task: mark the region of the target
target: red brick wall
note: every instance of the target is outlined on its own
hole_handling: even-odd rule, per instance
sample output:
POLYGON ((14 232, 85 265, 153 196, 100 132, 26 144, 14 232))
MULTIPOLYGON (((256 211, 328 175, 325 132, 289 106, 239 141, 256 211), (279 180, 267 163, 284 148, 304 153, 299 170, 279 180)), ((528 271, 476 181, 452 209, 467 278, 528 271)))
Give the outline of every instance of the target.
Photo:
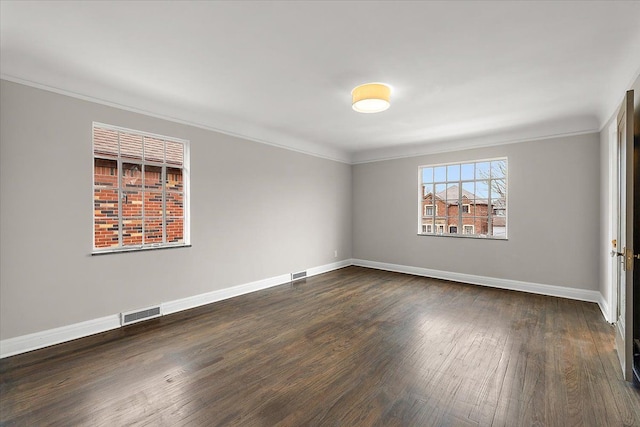
MULTIPOLYGON (((124 174, 122 178, 123 196, 121 201, 123 246, 139 245, 143 244, 143 224, 144 226, 144 244, 163 243, 162 229, 162 167, 147 166, 144 172, 144 188, 142 188, 142 165, 131 163, 123 163, 124 174), (144 206, 144 220, 142 219, 144 206)), ((118 175, 116 160, 94 159, 94 226, 95 248, 103 248, 118 246, 118 175)), ((179 242, 184 240, 184 201, 182 168, 167 168, 166 201, 166 242, 179 242)))

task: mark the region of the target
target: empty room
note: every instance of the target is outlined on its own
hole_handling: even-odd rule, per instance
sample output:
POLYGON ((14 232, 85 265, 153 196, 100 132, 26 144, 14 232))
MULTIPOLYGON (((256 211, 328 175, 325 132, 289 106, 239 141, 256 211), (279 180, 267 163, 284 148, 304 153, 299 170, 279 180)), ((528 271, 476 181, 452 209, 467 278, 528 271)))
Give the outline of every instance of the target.
POLYGON ((640 1, 0 1, 0 426, 640 426, 640 1))

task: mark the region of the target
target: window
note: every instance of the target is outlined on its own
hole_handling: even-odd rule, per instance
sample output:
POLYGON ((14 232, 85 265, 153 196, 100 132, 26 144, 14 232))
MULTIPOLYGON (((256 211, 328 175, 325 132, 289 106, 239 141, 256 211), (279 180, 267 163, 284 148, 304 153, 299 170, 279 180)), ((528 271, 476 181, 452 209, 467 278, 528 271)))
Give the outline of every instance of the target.
POLYGON ((188 165, 188 141, 151 134, 102 124, 93 123, 93 165, 94 241, 93 248, 94 252, 143 249, 157 247, 182 246, 189 244, 188 199, 189 194, 188 165))
POLYGON ((432 205, 425 205, 424 208, 424 216, 433 216, 434 214, 434 206, 432 205))
POLYGON ((420 234, 432 234, 422 225, 435 224, 435 234, 452 235, 459 237, 477 237, 500 239, 507 239, 507 158, 499 158, 466 162, 423 166, 419 167, 420 204, 423 206, 419 221, 420 234), (434 206, 438 206, 437 212, 434 206))

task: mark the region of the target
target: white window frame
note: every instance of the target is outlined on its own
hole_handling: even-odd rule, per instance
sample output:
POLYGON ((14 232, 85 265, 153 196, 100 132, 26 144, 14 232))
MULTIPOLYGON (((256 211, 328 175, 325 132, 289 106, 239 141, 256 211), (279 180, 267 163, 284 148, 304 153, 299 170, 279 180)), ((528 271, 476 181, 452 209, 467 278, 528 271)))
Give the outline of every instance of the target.
POLYGON ((426 224, 426 233, 433 233, 433 224, 426 224))
MULTIPOLYGON (((508 228, 509 218, 509 166, 508 156, 493 158, 461 161, 457 162, 445 163, 422 165, 418 166, 418 198, 419 202, 418 213, 419 224, 421 224, 423 219, 431 216, 424 215, 425 211, 420 207, 424 200, 424 195, 426 191, 426 185, 434 185, 433 191, 431 191, 435 207, 436 191, 435 184, 445 184, 445 189, 454 184, 459 186, 458 199, 458 206, 467 205, 469 211, 464 213, 462 208, 458 209, 457 219, 459 224, 463 224, 463 215, 470 214, 470 206, 476 202, 463 203, 463 183, 483 181, 489 181, 489 186, 487 198, 488 207, 492 206, 492 199, 491 201, 493 180, 504 180, 506 193, 504 208, 505 210, 505 232, 504 236, 484 235, 476 235, 474 225, 474 234, 468 234, 458 233, 454 234, 444 232, 444 226, 436 224, 435 233, 421 233, 422 229, 418 227, 418 235, 430 235, 445 236, 459 238, 478 238, 494 240, 508 240, 509 226, 508 228), (428 168, 445 167, 450 166, 482 163, 504 161, 506 166, 504 177, 500 176, 493 177, 491 167, 489 169, 489 177, 480 176, 476 176, 477 170, 474 166, 474 179, 462 179, 462 174, 456 179, 441 181, 436 181, 434 176, 433 183, 424 182, 422 177, 423 169, 428 168)), ((494 215, 492 209, 488 209, 487 214, 489 231, 491 229, 492 219, 494 215)), ((433 219, 435 220, 438 212, 434 212, 433 219)))
POLYGON ((462 213, 465 214, 465 213, 468 214, 470 213, 470 204, 464 204, 460 205, 462 206, 462 213), (465 210, 465 206, 466 208, 466 213, 465 210))
POLYGON ((465 224, 463 224, 462 228, 462 232, 463 236, 464 234, 468 235, 471 234, 471 235, 475 234, 475 225, 465 224), (471 233, 467 233, 465 230, 468 228, 466 227, 471 227, 471 233))
MULTIPOLYGON (((122 252, 127 252, 191 246, 190 237, 190 140, 181 139, 97 122, 92 122, 91 160, 92 166, 91 205, 95 203, 94 194, 95 188, 95 159, 116 160, 117 166, 118 185, 114 188, 118 191, 118 246, 102 248, 96 248, 95 233, 95 209, 93 209, 92 236, 92 255, 122 252), (95 137, 94 133, 96 128, 100 128, 179 143, 184 146, 182 173, 183 187, 182 191, 183 201, 183 242, 166 242, 166 234, 167 219, 166 214, 166 173, 167 168, 178 168, 177 166, 166 162, 166 158, 161 162, 145 160, 144 155, 144 143, 142 159, 131 159, 124 157, 119 153, 115 156, 95 155, 95 137), (122 246, 123 229, 122 202, 123 193, 127 191, 122 184, 122 163, 133 164, 138 164, 142 166, 159 166, 163 169, 161 174, 163 207, 162 212, 163 242, 137 245, 122 246)), ((144 193, 144 175, 140 192, 144 193)), ((143 212, 142 220, 144 237, 144 229, 145 217, 143 212)))
POLYGON ((457 232, 459 227, 458 225, 453 225, 453 224, 448 226, 449 232, 451 234, 460 234, 457 232), (454 227, 456 228, 456 233, 454 233, 450 230, 454 227))

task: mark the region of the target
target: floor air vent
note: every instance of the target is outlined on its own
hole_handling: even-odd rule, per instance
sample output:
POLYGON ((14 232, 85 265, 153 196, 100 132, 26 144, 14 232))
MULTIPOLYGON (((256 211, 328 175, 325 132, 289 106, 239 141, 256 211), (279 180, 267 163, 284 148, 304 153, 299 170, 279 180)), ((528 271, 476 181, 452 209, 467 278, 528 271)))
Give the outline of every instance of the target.
POLYGON ((300 271, 302 272, 292 273, 291 276, 291 281, 297 281, 295 280, 305 279, 307 276, 307 272, 305 271, 300 271))
POLYGON ((161 316, 160 306, 159 306, 149 308, 132 312, 121 313, 121 326, 129 325, 130 324, 153 318, 161 316))

